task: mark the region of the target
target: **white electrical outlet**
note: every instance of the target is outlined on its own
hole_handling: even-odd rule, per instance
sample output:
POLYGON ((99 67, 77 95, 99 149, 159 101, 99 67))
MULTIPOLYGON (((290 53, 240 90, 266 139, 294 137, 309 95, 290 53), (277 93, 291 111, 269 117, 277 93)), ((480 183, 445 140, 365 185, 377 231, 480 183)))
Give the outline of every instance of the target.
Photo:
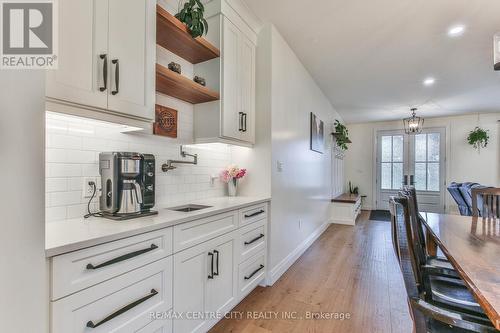
POLYGON ((85 177, 83 183, 83 198, 91 198, 94 192, 94 186, 89 184, 92 182, 95 184, 96 193, 95 196, 97 196, 98 185, 97 182, 97 178, 93 177, 85 177))

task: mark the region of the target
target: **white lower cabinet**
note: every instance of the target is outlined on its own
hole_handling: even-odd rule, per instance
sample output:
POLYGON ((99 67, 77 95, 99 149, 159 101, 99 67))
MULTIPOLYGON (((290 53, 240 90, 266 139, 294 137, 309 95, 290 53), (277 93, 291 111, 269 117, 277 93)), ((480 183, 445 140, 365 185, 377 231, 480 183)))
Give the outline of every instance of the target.
POLYGON ((195 220, 178 225, 67 253, 51 258, 51 333, 171 333, 206 332, 214 325, 265 278, 266 267, 267 202, 195 220))
POLYGON ((98 333, 171 332, 171 319, 156 319, 153 313, 166 313, 172 309, 172 257, 168 257, 92 287, 51 303, 52 323, 52 333, 76 333, 93 332, 98 333))
POLYGON ((237 292, 236 275, 236 270, 234 257, 236 242, 236 232, 231 232, 217 238, 181 252, 174 255, 174 313, 178 318, 174 319, 174 332, 178 333, 185 332, 205 332, 220 319, 217 314, 223 314, 231 309, 235 305, 237 292))

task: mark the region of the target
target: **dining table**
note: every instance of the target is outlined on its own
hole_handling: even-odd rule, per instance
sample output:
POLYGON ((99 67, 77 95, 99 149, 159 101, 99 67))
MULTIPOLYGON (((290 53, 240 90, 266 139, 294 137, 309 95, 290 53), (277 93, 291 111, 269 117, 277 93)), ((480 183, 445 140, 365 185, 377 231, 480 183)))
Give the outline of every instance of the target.
POLYGON ((427 251, 429 255, 436 255, 439 248, 454 267, 464 281, 466 285, 495 327, 500 331, 500 219, 453 215, 449 214, 426 213, 422 212, 421 214, 425 230, 427 251))

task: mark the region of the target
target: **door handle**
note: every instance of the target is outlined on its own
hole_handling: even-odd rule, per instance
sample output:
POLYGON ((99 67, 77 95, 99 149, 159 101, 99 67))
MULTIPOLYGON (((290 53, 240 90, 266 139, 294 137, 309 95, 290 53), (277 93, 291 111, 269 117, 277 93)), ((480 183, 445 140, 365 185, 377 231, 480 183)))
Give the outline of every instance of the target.
POLYGON ((415 184, 414 175, 410 175, 410 185, 413 186, 415 184))
POLYGON ((210 252, 209 251, 208 256, 212 257, 211 258, 211 273, 208 275, 208 279, 213 279, 214 277, 214 253, 210 252))
POLYGON ((243 131, 243 112, 239 112, 239 130, 240 132, 243 131))
POLYGON ((106 89, 107 91, 107 65, 108 67, 107 60, 107 54, 102 54, 98 57, 103 60, 103 70, 102 68, 103 74, 103 80, 104 86, 103 86, 98 89, 102 92, 104 92, 106 89))
POLYGON ((403 185, 408 185, 408 175, 404 175, 403 178, 403 185))
POLYGON ((127 260, 146 253, 152 251, 159 248, 158 247, 158 246, 154 244, 150 244, 152 245, 148 248, 140 250, 123 255, 110 260, 103 263, 95 266, 91 263, 87 264, 86 269, 89 270, 93 270, 108 266, 113 264, 127 260))
POLYGON ((118 59, 114 59, 110 62, 115 65, 115 76, 114 74, 115 82, 115 90, 111 91, 112 95, 115 95, 119 93, 119 61, 118 59))
POLYGON ((214 276, 218 276, 219 274, 219 251, 217 250, 213 250, 214 254, 216 254, 216 272, 213 273, 214 276))
POLYGON ((149 294, 123 307, 96 323, 92 321, 88 321, 86 325, 86 327, 91 328, 96 328, 105 323, 121 315, 137 306, 158 294, 158 293, 159 292, 154 289, 153 288, 149 294))

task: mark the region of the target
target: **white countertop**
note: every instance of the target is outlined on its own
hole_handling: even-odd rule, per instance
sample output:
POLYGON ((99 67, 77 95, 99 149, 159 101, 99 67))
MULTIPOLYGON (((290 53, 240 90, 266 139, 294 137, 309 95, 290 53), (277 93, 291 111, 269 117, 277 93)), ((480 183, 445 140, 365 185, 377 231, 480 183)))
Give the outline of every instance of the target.
POLYGON ((120 239, 168 227, 228 211, 235 210, 243 207, 268 201, 271 198, 259 197, 221 197, 194 201, 188 203, 212 206, 212 207, 192 212, 180 212, 169 210, 163 207, 156 207, 153 209, 159 211, 157 215, 122 221, 116 221, 104 218, 92 217, 87 219, 81 218, 64 220, 47 223, 45 240, 46 248, 46 257, 51 257, 62 254, 120 239))

